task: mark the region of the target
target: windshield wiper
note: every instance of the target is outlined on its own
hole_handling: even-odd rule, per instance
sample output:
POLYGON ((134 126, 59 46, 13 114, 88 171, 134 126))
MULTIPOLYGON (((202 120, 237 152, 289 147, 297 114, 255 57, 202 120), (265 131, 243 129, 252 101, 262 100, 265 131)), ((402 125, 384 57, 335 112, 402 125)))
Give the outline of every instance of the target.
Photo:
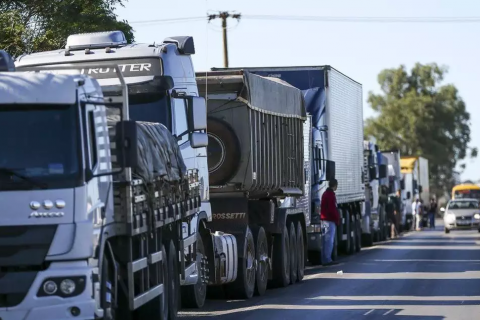
POLYGON ((47 189, 48 187, 46 184, 39 182, 31 178, 25 176, 9 168, 4 167, 0 167, 0 173, 4 173, 11 176, 15 176, 31 184, 41 188, 43 189, 47 189))

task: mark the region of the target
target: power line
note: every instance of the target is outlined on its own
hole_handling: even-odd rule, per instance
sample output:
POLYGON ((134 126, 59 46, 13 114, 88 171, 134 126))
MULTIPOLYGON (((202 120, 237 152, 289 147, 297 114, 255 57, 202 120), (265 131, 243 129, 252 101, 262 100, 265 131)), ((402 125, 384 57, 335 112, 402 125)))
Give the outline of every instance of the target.
POLYGON ((132 21, 128 23, 131 24, 138 24, 136 25, 145 24, 151 24, 172 23, 180 22, 201 21, 207 21, 207 17, 203 16, 200 17, 189 17, 179 18, 165 19, 145 20, 132 21))
MULTIPOLYGON (((238 18, 243 18, 253 20, 301 21, 328 22, 344 22, 367 23, 480 23, 480 17, 351 17, 329 16, 293 16, 271 15, 242 15, 238 14, 238 18)), ((133 21, 128 23, 141 25, 142 24, 151 24, 172 23, 183 22, 206 21, 212 21, 211 17, 216 15, 209 14, 209 15, 201 17, 190 17, 166 19, 144 20, 133 21)), ((231 16, 230 17, 235 18, 235 15, 227 12, 223 12, 231 16)), ((217 18, 221 18, 222 11, 220 12, 217 18)))
POLYGON ((376 23, 476 23, 480 22, 480 17, 350 17, 328 16, 292 16, 270 15, 243 15, 243 17, 247 19, 266 20, 286 20, 307 21, 330 22, 353 22, 376 23))

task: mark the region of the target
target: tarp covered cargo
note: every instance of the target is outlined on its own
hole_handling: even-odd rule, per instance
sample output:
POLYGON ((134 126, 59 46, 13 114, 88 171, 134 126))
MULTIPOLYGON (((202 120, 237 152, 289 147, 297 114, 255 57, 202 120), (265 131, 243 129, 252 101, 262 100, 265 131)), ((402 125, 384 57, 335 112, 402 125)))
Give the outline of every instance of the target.
MULTIPOLYGON (((137 121, 138 161, 139 165, 133 173, 146 182, 150 182, 158 178, 171 182, 181 180, 184 176, 186 172, 186 166, 183 160, 177 141, 170 132, 163 124, 137 121)), ((107 108, 107 117, 110 140, 115 142, 115 125, 120 119, 118 113, 118 109, 107 108)), ((114 149, 111 156, 115 156, 114 149)))
POLYGON ((260 76, 244 71, 205 72, 196 73, 199 94, 207 99, 209 144, 209 164, 211 193, 222 192, 248 192, 252 195, 270 194, 301 195, 304 191, 304 149, 303 123, 307 119, 302 92, 284 81, 278 79, 260 76))

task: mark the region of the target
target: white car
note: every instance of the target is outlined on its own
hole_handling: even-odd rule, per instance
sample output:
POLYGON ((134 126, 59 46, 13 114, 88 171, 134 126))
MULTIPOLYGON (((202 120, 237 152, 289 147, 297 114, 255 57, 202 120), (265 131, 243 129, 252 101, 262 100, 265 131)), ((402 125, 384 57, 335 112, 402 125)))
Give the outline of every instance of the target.
POLYGON ((480 233, 480 214, 479 199, 470 199, 466 198, 464 199, 458 199, 450 200, 447 204, 446 208, 442 208, 440 209, 444 214, 445 233, 449 233, 452 229, 477 229, 480 233))

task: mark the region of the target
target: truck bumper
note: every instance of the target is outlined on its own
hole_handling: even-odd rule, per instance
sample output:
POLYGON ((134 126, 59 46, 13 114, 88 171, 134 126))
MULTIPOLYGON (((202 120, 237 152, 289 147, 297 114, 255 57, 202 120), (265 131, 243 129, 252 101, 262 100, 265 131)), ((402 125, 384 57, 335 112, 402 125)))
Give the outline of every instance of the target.
POLYGON ((87 262, 66 262, 64 263, 54 263, 46 270, 38 273, 27 294, 21 303, 15 306, 6 308, 0 308, 0 319, 7 320, 40 320, 44 319, 53 320, 91 320, 95 318, 96 306, 97 305, 93 297, 92 273, 93 269, 87 266, 87 262), (57 296, 38 297, 37 293, 46 279, 51 278, 65 277, 65 278, 78 276, 86 276, 85 287, 82 293, 70 298, 64 298, 57 296), (77 307, 80 312, 77 316, 72 315, 72 308, 77 307))
POLYGON ((92 300, 78 301, 54 305, 46 305, 42 307, 36 307, 28 310, 24 310, 17 308, 4 310, 0 310, 0 318, 7 320, 38 320, 42 319, 55 320, 94 320, 95 302, 92 300), (80 309, 81 311, 80 315, 76 317, 73 316, 70 311, 74 306, 80 309))

